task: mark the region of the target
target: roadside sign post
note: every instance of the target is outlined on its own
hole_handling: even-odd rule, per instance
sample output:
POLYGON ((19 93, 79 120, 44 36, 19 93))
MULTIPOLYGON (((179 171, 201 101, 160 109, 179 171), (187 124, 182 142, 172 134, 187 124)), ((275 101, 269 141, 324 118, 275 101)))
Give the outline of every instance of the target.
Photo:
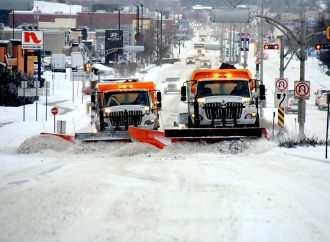
POLYGON ((299 133, 301 138, 304 138, 305 135, 304 134, 303 129, 305 121, 306 104, 305 100, 308 100, 310 95, 310 82, 308 81, 295 81, 294 85, 295 97, 296 98, 299 100, 298 103, 298 117, 299 129, 299 133))
POLYGON ((328 138, 329 122, 329 107, 330 97, 330 93, 327 93, 327 118, 326 133, 326 150, 325 157, 327 160, 328 146, 328 138))
POLYGON ((284 128, 285 116, 285 112, 284 107, 285 109, 288 105, 288 79, 286 78, 280 77, 282 78, 275 78, 275 107, 278 108, 278 125, 280 128, 284 128))
POLYGON ((23 121, 25 121, 25 90, 27 87, 27 81, 22 81, 21 83, 21 87, 23 90, 23 97, 24 101, 23 106, 23 121))
POLYGON ((59 109, 55 106, 53 106, 51 110, 52 115, 53 113, 54 119, 54 134, 55 132, 56 128, 55 130, 56 126, 56 116, 59 112, 59 109))

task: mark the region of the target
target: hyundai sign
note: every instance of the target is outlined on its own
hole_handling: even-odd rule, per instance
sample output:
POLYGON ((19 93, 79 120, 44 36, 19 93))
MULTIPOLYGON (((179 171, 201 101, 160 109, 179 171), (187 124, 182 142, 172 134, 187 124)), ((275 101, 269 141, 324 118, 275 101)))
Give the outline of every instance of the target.
POLYGON ((106 63, 108 63, 110 61, 115 61, 117 60, 117 56, 122 54, 123 42, 123 31, 121 30, 106 30, 105 33, 105 51, 109 53, 105 58, 106 58, 106 63))

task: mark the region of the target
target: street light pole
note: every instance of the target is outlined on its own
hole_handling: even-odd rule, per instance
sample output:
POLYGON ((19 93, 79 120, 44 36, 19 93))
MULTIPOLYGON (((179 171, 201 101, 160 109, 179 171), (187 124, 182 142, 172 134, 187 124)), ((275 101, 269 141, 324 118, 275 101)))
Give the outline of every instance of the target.
POLYGON ((145 5, 141 4, 140 3, 141 9, 141 33, 143 33, 143 6, 145 5))
POLYGON ((121 21, 121 7, 120 7, 116 10, 118 10, 118 30, 121 30, 121 25, 120 27, 121 21))
POLYGON ((12 21, 13 19, 13 24, 12 29, 13 27, 12 34, 12 38, 15 39, 14 33, 15 25, 15 17, 14 10, 12 10, 12 14, 13 18, 12 21))
POLYGON ((162 27, 163 15, 161 11, 159 11, 160 15, 161 15, 160 24, 160 52, 158 53, 160 53, 159 57, 161 61, 162 57, 162 48, 163 44, 162 41, 163 43, 162 38, 163 40, 162 35, 162 29, 163 29, 162 27))
POLYGON ((157 36, 156 35, 157 39, 157 44, 156 42, 157 50, 157 60, 161 59, 159 57, 159 19, 158 10, 156 10, 157 14, 156 18, 156 22, 157 36))
POLYGON ((91 27, 92 23, 91 19, 92 21, 91 15, 92 17, 92 13, 90 12, 89 11, 90 19, 90 24, 89 28, 90 26, 89 30, 90 28, 89 35, 89 39, 92 39, 91 34, 92 28, 91 27))

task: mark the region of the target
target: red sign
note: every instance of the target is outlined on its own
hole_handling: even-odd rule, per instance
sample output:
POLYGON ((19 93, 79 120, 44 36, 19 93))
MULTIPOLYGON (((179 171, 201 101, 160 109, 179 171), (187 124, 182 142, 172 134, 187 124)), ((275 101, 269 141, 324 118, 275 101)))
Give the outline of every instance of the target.
POLYGON ((53 115, 57 115, 59 113, 59 109, 55 106, 53 108, 52 106, 51 112, 53 115))
POLYGON ((310 91, 310 82, 308 81, 295 81, 295 86, 294 88, 295 92, 295 96, 296 98, 300 98, 309 99, 310 91))
POLYGON ((43 49, 43 32, 41 31, 22 31, 22 49, 43 49))
POLYGON ((275 87, 277 92, 284 92, 288 90, 288 79, 286 78, 275 78, 275 87))

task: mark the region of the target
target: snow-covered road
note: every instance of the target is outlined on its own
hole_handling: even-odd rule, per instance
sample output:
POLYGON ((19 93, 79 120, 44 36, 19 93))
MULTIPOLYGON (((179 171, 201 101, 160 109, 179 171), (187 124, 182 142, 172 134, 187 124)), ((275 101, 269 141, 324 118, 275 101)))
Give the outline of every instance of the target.
MULTIPOLYGON (((0 241, 11 242, 59 241, 63 242, 82 241, 112 242, 151 241, 180 241, 263 242, 267 241, 282 242, 300 241, 305 242, 321 242, 330 241, 330 162, 324 158, 325 147, 279 148, 276 140, 245 141, 225 142, 210 145, 190 143, 178 143, 159 150, 151 146, 139 143, 122 143, 70 144, 52 137, 46 140, 37 136, 41 131, 53 132, 53 117, 43 120, 45 100, 41 97, 38 123, 34 117, 34 105, 27 105, 27 121, 22 121, 22 108, 0 107, 0 145, 0 241), (20 145, 27 137, 31 138, 20 145)), ((72 83, 59 73, 54 84, 55 91, 48 101, 54 103, 61 101, 59 108, 69 108, 74 111, 59 114, 58 119, 66 120, 68 133, 88 126, 90 118, 85 113, 80 93, 76 92, 75 101, 72 103, 72 83)), ((184 58, 190 51, 184 49, 181 63, 153 68, 143 79, 157 81, 157 87, 162 91, 162 80, 168 76, 180 76, 185 80, 194 67, 185 65, 184 58)), ((314 107, 312 93, 307 105, 306 130, 323 140, 326 121, 325 112, 320 112, 314 107)), ((265 64, 265 83, 269 91, 265 118, 270 121, 274 110, 271 92, 278 73, 278 56, 273 51, 265 64)), ((176 118, 179 107, 180 94, 163 95, 161 128, 171 127, 176 118)), ((310 59, 306 64, 306 75, 311 81, 313 76, 318 81, 312 82, 312 92, 322 85, 330 88, 328 77, 316 70, 317 63, 310 59)), ((298 63, 293 62, 287 72, 290 82, 296 78, 298 63)), ((287 129, 293 133, 295 115, 286 115, 287 129)), ((254 60, 250 53, 249 66, 253 72, 254 60)), ((213 52, 212 60, 215 64, 217 54, 213 52)), ((51 73, 45 73, 47 79, 51 73)))
POLYGON ((321 149, 312 150, 308 155, 304 149, 300 150, 302 156, 296 155, 297 151, 276 148, 274 143, 266 141, 253 141, 208 145, 178 144, 160 151, 148 146, 136 143, 126 144, 96 144, 73 145, 64 152, 45 152, 32 155, 35 165, 24 169, 1 172, 1 180, 0 241, 154 241, 307 241, 330 241, 330 234, 328 227, 330 223, 329 201, 330 167, 328 162, 317 156, 321 149))

